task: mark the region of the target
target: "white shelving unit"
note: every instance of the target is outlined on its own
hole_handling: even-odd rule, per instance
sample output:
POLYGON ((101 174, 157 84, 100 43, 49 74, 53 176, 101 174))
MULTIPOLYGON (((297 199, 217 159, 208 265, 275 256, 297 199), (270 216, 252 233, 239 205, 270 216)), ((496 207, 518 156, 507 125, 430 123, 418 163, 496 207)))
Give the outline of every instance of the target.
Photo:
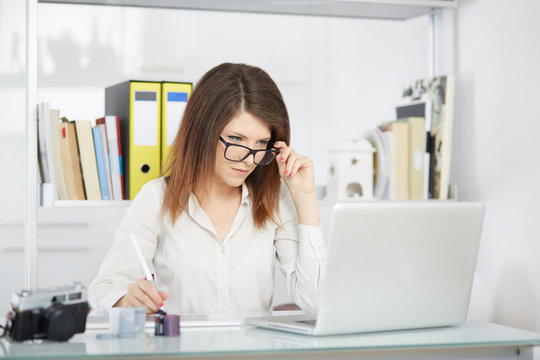
POLYGON ((104 207, 108 208, 117 207, 128 207, 131 202, 130 200, 108 200, 104 201, 94 200, 61 200, 53 202, 53 207, 58 208, 83 207, 99 207, 103 208, 104 207))
POLYGON ((210 0, 206 1, 194 0, 44 0, 40 2, 52 3, 86 4, 119 6, 162 8, 196 10, 278 14, 313 16, 362 18, 404 20, 445 8, 456 6, 456 0, 343 0, 339 1, 329 0, 244 0, 210 0))
MULTIPOLYGON (((25 82, 26 106, 26 197, 25 220, 25 289, 38 287, 37 265, 38 261, 37 246, 38 223, 37 142, 37 61, 38 3, 77 4, 108 6, 161 8, 251 13, 284 14, 299 16, 311 16, 403 20, 423 15, 432 14, 431 33, 430 66, 429 73, 433 75, 434 53, 434 19, 433 14, 446 8, 457 7, 457 0, 344 0, 340 1, 328 0, 230 0, 226 1, 218 0, 201 1, 197 0, 37 0, 26 0, 26 78, 25 82)), ((56 201, 53 207, 124 207, 129 205, 129 201, 56 201)))

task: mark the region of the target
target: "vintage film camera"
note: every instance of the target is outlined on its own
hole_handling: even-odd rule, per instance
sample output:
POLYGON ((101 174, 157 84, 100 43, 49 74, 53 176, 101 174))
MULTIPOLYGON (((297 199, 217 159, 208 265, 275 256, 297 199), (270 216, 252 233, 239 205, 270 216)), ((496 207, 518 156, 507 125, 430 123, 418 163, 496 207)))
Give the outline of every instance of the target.
POLYGON ((12 295, 12 309, 9 315, 9 323, 7 329, 9 336, 16 341, 21 341, 31 339, 41 339, 45 338, 60 341, 65 341, 69 339, 76 333, 81 333, 85 331, 87 314, 89 309, 86 290, 81 283, 74 283, 70 285, 46 289, 32 290, 28 291, 24 290, 12 295))

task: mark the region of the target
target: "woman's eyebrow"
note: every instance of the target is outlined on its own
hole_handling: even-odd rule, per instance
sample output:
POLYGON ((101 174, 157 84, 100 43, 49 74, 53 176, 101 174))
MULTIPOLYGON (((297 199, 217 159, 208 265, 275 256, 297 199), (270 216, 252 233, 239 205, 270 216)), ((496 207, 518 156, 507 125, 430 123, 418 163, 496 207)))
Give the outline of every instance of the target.
POLYGON ((236 136, 242 138, 246 138, 246 136, 238 132, 229 130, 225 130, 226 135, 229 136, 236 136))
MULTIPOLYGON (((241 133, 234 131, 227 131, 228 134, 226 135, 231 135, 240 137, 240 138, 244 139, 248 138, 247 136, 241 133)), ((271 138, 271 136, 267 136, 269 137, 262 138, 256 141, 269 141, 271 138)))

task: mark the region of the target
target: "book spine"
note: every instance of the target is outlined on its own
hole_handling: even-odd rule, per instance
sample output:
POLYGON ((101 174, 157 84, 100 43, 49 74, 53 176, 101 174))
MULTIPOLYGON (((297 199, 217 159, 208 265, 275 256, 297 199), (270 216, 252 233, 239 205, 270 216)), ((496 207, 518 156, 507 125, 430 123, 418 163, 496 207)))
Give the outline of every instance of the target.
POLYGON ((106 160, 104 152, 104 147, 102 135, 100 128, 96 126, 92 128, 96 157, 100 187, 102 200, 111 200, 108 184, 107 173, 106 165, 107 166, 106 160))
POLYGON ((84 181, 82 175, 79 152, 79 148, 77 138, 75 124, 74 122, 67 122, 68 138, 68 142, 71 164, 70 168, 73 172, 73 176, 76 194, 75 200, 86 200, 86 195, 84 187, 84 181))
POLYGON ((108 138, 107 133, 106 127, 103 123, 103 125, 96 126, 101 130, 103 149, 105 162, 106 176, 108 186, 110 200, 114 198, 114 190, 112 186, 111 175, 111 170, 110 157, 107 138, 108 138))
POLYGON ((122 192, 120 164, 118 152, 118 136, 117 131, 116 116, 105 116, 106 123, 107 133, 111 175, 111 179, 113 191, 113 196, 114 200, 123 200, 122 192))
POLYGON ((41 177, 42 182, 46 183, 50 183, 51 181, 46 142, 45 117, 45 107, 43 102, 38 105, 38 116, 37 120, 38 126, 38 135, 39 165, 41 177))
POLYGON ((117 141, 118 145, 119 167, 120 173, 121 191, 122 199, 125 199, 124 175, 123 166, 122 145, 121 137, 120 126, 119 116, 115 116, 115 121, 117 129, 117 141))
POLYGON ((54 162, 54 169, 56 181, 56 186, 58 198, 60 200, 69 200, 69 194, 67 188, 62 160, 60 133, 60 123, 59 110, 55 109, 50 109, 50 119, 51 137, 52 147, 54 162))

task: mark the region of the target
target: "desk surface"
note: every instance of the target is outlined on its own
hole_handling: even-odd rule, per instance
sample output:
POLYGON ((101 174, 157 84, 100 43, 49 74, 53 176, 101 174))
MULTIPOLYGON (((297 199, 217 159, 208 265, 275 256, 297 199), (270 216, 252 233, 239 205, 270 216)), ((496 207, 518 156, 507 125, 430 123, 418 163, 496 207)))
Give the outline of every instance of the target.
POLYGON ((98 330, 76 335, 67 343, 57 343, 46 341, 16 343, 4 338, 0 340, 0 357, 20 358, 112 357, 153 356, 161 355, 170 358, 201 356, 209 357, 216 356, 249 356, 278 354, 282 355, 320 353, 342 351, 361 351, 372 352, 394 350, 448 349, 522 347, 540 345, 540 334, 499 325, 476 321, 468 321, 463 326, 430 329, 335 336, 315 337, 287 333, 244 326, 224 327, 187 328, 182 330, 181 337, 156 337, 149 333, 134 338, 122 339, 100 339, 96 337, 98 330))

